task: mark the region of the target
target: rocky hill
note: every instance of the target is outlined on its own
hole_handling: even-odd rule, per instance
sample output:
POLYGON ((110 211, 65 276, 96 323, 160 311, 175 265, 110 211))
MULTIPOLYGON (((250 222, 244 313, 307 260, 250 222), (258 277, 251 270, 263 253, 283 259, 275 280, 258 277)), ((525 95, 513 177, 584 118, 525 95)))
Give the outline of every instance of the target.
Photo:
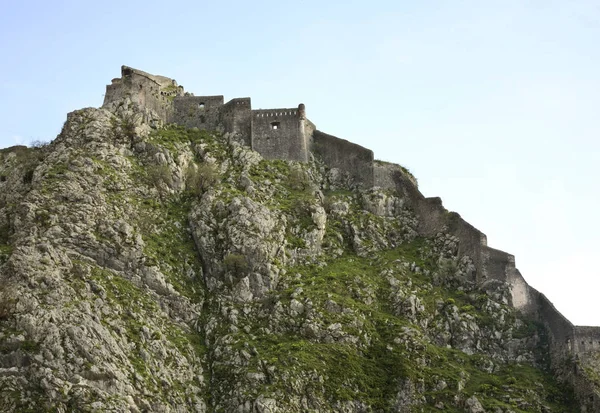
POLYGON ((595 352, 584 358, 556 356, 555 337, 541 318, 515 310, 509 282, 478 277, 477 259, 462 253, 459 237, 443 229, 424 237, 420 217, 400 190, 361 187, 348 175, 312 157, 309 162, 266 160, 229 134, 148 122, 148 110, 125 98, 105 109, 88 108, 70 113, 60 135, 49 145, 32 148, 16 147, 0 150, 0 411, 13 412, 472 412, 593 412, 599 379, 595 352))

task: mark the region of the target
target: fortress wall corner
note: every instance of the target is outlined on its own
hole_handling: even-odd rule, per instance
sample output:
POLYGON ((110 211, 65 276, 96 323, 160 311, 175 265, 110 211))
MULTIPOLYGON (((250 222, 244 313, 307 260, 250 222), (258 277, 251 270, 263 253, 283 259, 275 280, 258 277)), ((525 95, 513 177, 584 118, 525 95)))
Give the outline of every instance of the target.
POLYGON ((176 97, 173 101, 174 109, 172 115, 168 121, 174 123, 190 128, 195 127, 205 130, 215 130, 219 125, 219 117, 220 109, 224 103, 224 96, 182 96, 176 97))
POLYGON ((486 246, 481 249, 482 255, 482 274, 483 278, 494 279, 505 282, 509 282, 509 272, 515 268, 514 263, 514 256, 505 252, 486 246))
POLYGON ((538 308, 537 303, 537 292, 530 287, 521 274, 515 266, 515 257, 511 254, 483 245, 481 249, 482 273, 482 280, 489 279, 493 279, 505 282, 510 286, 511 300, 511 305, 518 310, 525 314, 535 317, 538 308))
POLYGON ((325 133, 315 130, 313 134, 311 151, 318 157, 330 168, 337 168, 351 176, 357 184, 365 188, 370 188, 374 186, 374 173, 373 169, 374 157, 372 151, 361 146, 325 133))
POLYGON ((537 296, 538 292, 531 287, 529 285, 525 280, 519 271, 513 265, 512 268, 508 268, 507 273, 507 280, 510 286, 512 306, 524 314, 535 317, 537 309, 537 296))
POLYGON ((220 122, 223 126, 225 131, 239 137, 244 144, 250 147, 252 146, 252 121, 251 98, 237 98, 229 101, 220 108, 220 122))
POLYGON ((179 96, 183 94, 183 87, 177 85, 174 80, 160 76, 154 76, 142 71, 125 66, 121 67, 121 78, 113 79, 111 85, 107 85, 103 107, 107 107, 112 103, 123 99, 129 97, 133 103, 145 108, 150 109, 159 115, 164 122, 168 122, 172 113, 173 107, 172 101, 175 96, 179 96))
POLYGON ((308 160, 308 156, 305 138, 301 129, 301 120, 298 108, 286 108, 283 109, 252 110, 252 149, 258 152, 266 159, 281 159, 305 162, 308 160))

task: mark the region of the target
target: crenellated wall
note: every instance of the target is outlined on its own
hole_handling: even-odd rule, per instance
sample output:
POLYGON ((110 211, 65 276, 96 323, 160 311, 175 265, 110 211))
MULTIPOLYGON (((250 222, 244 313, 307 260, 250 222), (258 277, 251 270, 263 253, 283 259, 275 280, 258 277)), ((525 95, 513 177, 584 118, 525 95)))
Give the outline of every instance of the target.
POLYGON ((308 162, 308 154, 307 139, 305 135, 300 112, 298 108, 287 108, 283 109, 252 110, 252 148, 258 152, 267 159, 285 159, 304 162, 308 162))

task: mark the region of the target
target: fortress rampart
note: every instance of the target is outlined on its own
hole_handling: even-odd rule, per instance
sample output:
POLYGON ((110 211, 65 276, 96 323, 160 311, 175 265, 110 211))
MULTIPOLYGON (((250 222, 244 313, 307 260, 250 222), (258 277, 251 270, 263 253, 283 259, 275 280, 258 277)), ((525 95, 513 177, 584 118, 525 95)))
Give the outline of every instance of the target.
POLYGON ((154 111, 162 121, 209 130, 221 130, 260 153, 265 159, 281 159, 305 162, 313 155, 330 168, 335 168, 350 177, 361 188, 379 187, 397 192, 407 206, 413 209, 420 221, 418 232, 424 236, 432 236, 439 232, 448 232, 459 239, 458 255, 468 255, 473 260, 474 268, 471 279, 481 285, 494 280, 505 282, 510 287, 511 304, 523 313, 543 323, 548 333, 552 367, 574 385, 584 411, 600 411, 600 395, 572 361, 590 359, 600 351, 600 327, 576 327, 564 317, 543 294, 529 286, 516 267, 514 255, 488 247, 486 235, 461 218, 459 214, 445 210, 439 197, 427 198, 418 190, 416 180, 402 166, 375 160, 371 150, 317 130, 315 125, 307 119, 305 106, 301 104, 296 108, 266 109, 252 110, 251 98, 236 98, 225 103, 223 96, 195 96, 188 93, 172 79, 153 75, 122 65, 121 78, 115 79, 108 85, 103 106, 107 107, 128 97, 132 103, 154 111))
POLYGON ((374 155, 372 151, 361 146, 325 133, 315 130, 312 136, 312 144, 311 149, 324 163, 330 167, 339 169, 350 175, 354 180, 362 186, 369 188, 375 186, 374 177, 374 155))

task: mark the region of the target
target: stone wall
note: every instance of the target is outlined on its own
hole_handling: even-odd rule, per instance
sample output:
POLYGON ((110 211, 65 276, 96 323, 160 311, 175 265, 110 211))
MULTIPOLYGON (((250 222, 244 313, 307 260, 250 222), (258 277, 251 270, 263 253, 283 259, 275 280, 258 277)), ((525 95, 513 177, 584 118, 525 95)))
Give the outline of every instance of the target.
POLYGON ((600 327, 580 326, 576 326, 574 329, 573 348, 575 353, 581 358, 585 358, 591 355, 596 354, 600 351, 600 327))
POLYGON ((246 145, 250 147, 252 146, 252 121, 251 98, 237 98, 231 100, 221 107, 220 119, 225 131, 231 134, 246 145))
POLYGON ((177 85, 174 80, 161 76, 155 76, 126 66, 122 66, 121 71, 121 78, 113 79, 111 85, 107 85, 103 107, 109 106, 112 102, 117 102, 127 97, 129 97, 133 103, 145 108, 151 109, 159 115, 163 122, 167 122, 172 114, 172 102, 175 96, 180 96, 184 94, 183 87, 177 85))
POLYGON ((416 179, 404 168, 400 165, 378 160, 374 160, 374 185, 386 189, 396 189, 396 175, 404 175, 417 189, 418 185, 416 179))
POLYGON ((562 315, 547 298, 544 294, 537 292, 538 319, 545 325, 549 334, 550 349, 551 355, 551 363, 553 368, 558 369, 563 368, 565 361, 569 359, 573 352, 572 344, 574 328, 573 324, 562 315))
MULTIPOLYGON (((486 272, 483 267, 485 259, 482 253, 482 248, 487 245, 487 237, 481 232, 467 222, 457 213, 448 211, 442 204, 442 200, 438 197, 425 198, 407 177, 401 175, 398 180, 402 191, 410 196, 409 200, 409 204, 412 208, 419 219, 419 233, 424 236, 433 236, 439 232, 446 232, 458 238, 459 244, 457 253, 460 255, 466 255, 471 258, 475 266, 476 272, 473 276, 479 281, 483 281, 486 272)), ((495 267, 492 271, 499 271, 495 267)))
POLYGON ((343 172, 351 176, 358 185, 365 188, 370 188, 374 186, 374 180, 373 163, 374 159, 372 151, 361 146, 325 133, 315 130, 312 136, 312 146, 311 151, 327 165, 331 168, 337 168, 343 172))
POLYGON ((252 149, 258 152, 266 159, 284 159, 304 162, 308 162, 308 154, 306 138, 302 133, 301 124, 302 120, 298 108, 287 108, 283 109, 252 110, 252 149))
POLYGON ((177 97, 173 100, 174 110, 172 115, 168 121, 174 123, 190 128, 195 127, 205 130, 215 130, 218 128, 220 119, 220 110, 224 102, 223 96, 183 96, 177 97))
POLYGON ((510 286, 511 298, 511 304, 517 309, 523 313, 531 317, 537 317, 537 297, 539 293, 528 284, 517 268, 513 266, 507 269, 507 281, 510 286))

